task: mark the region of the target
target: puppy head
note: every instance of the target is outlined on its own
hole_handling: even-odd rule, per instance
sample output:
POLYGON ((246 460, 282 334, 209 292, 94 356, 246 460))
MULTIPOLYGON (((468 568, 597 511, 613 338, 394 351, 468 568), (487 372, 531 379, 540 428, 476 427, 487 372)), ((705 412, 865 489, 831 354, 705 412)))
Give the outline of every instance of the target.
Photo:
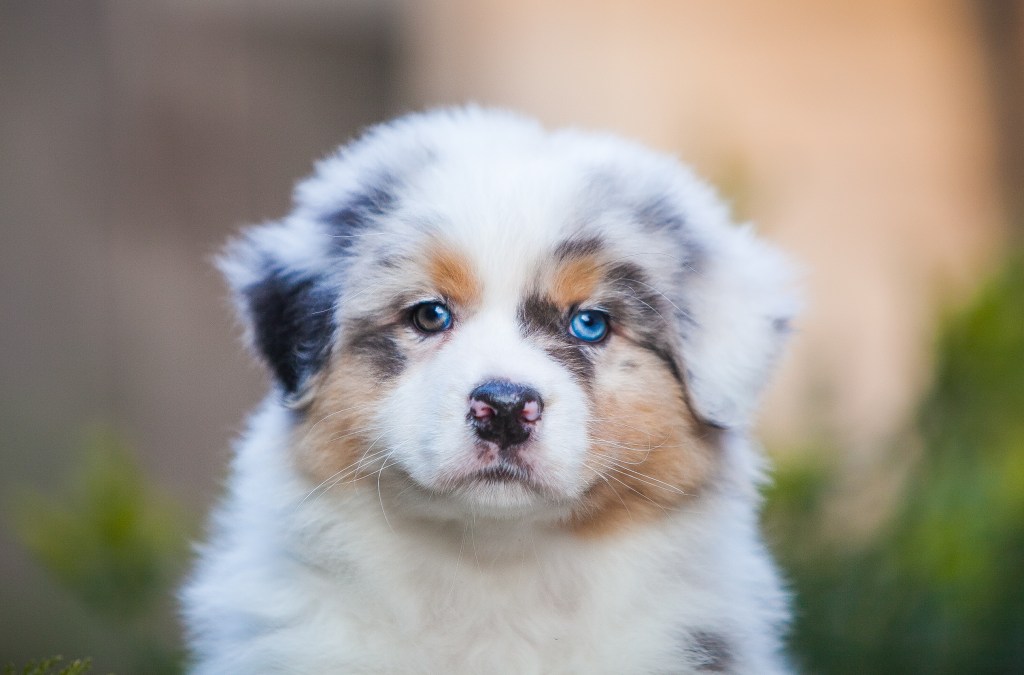
POLYGON ((295 212, 279 223, 256 227, 231 246, 222 261, 256 350, 272 371, 283 401, 296 409, 295 462, 313 483, 335 491, 372 489, 424 515, 554 519, 580 531, 602 531, 622 521, 657 516, 697 495, 718 467, 717 429, 745 427, 793 313, 786 266, 777 254, 729 223, 728 214, 710 191, 674 161, 613 138, 572 132, 546 133, 532 123, 504 113, 467 109, 415 115, 379 127, 318 165, 316 174, 297 188, 295 212))

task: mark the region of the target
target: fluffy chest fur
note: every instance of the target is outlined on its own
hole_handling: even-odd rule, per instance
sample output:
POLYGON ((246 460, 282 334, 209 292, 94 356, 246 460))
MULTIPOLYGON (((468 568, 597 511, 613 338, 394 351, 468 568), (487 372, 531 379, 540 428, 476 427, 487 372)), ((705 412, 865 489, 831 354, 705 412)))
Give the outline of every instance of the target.
POLYGON ((784 620, 784 601, 762 550, 749 548, 753 524, 741 514, 752 495, 739 492, 710 499, 700 517, 680 517, 609 540, 578 540, 508 522, 432 523, 387 516, 378 496, 371 491, 311 500, 308 488, 276 449, 289 438, 288 413, 269 405, 254 418, 250 439, 235 463, 233 493, 217 514, 218 534, 203 553, 204 565, 187 592, 194 642, 207 656, 196 672, 483 673, 595 673, 782 672, 773 634, 763 629, 784 620))
POLYGON ((732 224, 712 193, 673 161, 616 139, 573 132, 547 133, 527 121, 504 114, 471 109, 414 116, 376 129, 319 166, 317 174, 296 190, 296 210, 283 221, 254 228, 232 245, 223 262, 256 351, 274 375, 274 388, 239 445, 224 499, 183 600, 197 672, 490 673, 599 673, 782 672, 779 637, 786 616, 784 595, 755 527, 760 458, 747 433, 754 402, 788 328, 792 310, 785 264, 772 250, 732 224))

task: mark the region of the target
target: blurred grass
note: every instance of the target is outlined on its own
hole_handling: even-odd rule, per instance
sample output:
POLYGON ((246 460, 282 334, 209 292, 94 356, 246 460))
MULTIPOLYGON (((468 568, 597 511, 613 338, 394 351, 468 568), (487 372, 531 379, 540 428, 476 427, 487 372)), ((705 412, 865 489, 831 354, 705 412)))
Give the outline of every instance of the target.
POLYGON ((37 491, 24 491, 14 505, 14 523, 18 537, 39 564, 113 634, 118 635, 137 673, 180 673, 180 651, 162 636, 161 625, 167 623, 172 589, 181 572, 187 553, 187 523, 180 508, 141 472, 130 449, 112 433, 94 433, 82 452, 82 465, 75 469, 65 494, 54 495, 37 491))
POLYGON ((824 518, 840 477, 820 459, 828 453, 812 453, 816 460, 798 460, 781 467, 767 500, 766 525, 798 598, 791 649, 809 673, 1024 673, 1024 256, 1016 255, 968 307, 947 319, 939 333, 933 382, 906 442, 924 445, 890 517, 870 538, 844 537, 824 518))
POLYGON ((5 666, 2 671, 2 675, 84 675, 91 670, 91 665, 88 659, 83 660, 77 659, 65 665, 61 665, 63 658, 59 656, 54 656, 43 660, 30 662, 21 668, 10 665, 5 666))

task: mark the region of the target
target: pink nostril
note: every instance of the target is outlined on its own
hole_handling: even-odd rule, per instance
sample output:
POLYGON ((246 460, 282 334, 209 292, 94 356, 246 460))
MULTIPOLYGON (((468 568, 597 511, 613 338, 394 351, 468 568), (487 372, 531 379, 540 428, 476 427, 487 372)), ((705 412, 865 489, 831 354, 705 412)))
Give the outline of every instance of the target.
POLYGON ((521 414, 522 419, 527 422, 536 422, 540 417, 540 407, 537 401, 527 400, 523 406, 521 414))
POLYGON ((539 422, 544 406, 540 394, 535 390, 527 386, 502 380, 490 380, 476 387, 469 395, 469 408, 468 419, 479 438, 496 444, 503 449, 519 446, 527 441, 539 422))
POLYGON ((495 410, 487 404, 474 398, 471 402, 471 413, 474 418, 482 420, 492 418, 495 414, 495 410))

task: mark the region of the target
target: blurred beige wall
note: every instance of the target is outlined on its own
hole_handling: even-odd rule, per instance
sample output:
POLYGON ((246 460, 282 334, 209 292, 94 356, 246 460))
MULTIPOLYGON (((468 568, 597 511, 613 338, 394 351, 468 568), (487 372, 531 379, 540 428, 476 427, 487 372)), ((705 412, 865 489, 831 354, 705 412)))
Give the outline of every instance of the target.
POLYGON ((805 266, 808 305, 797 339, 762 421, 775 446, 798 444, 813 432, 835 433, 852 448, 864 453, 900 426, 924 384, 938 302, 954 299, 976 282, 1002 233, 992 120, 975 18, 966 2, 923 0, 866 0, 844 3, 796 0, 759 3, 736 0, 597 2, 585 0, 434 0, 409 4, 407 78, 416 102, 427 105, 467 99, 525 110, 552 124, 610 128, 681 156, 733 197, 740 218, 750 218, 805 266))

